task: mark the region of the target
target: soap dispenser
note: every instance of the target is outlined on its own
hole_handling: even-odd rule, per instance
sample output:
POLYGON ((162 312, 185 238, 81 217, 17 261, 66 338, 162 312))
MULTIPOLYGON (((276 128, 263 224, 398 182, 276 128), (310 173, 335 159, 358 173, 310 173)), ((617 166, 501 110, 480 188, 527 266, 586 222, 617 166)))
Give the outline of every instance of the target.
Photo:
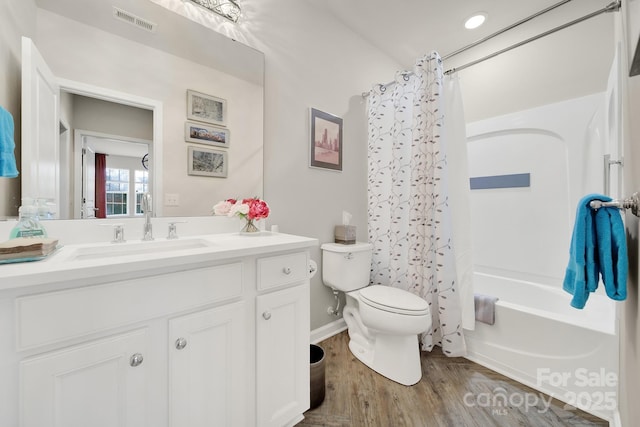
POLYGON ((38 208, 31 199, 23 199, 23 204, 19 209, 19 217, 18 224, 11 230, 10 239, 22 237, 48 237, 45 229, 40 222, 38 216, 38 208))

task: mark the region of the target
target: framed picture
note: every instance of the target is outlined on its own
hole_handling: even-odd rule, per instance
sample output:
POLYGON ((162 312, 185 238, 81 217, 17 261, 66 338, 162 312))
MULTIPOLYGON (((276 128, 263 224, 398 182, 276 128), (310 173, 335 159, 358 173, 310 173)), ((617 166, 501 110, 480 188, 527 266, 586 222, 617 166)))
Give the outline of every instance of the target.
POLYGON ((310 156, 310 167, 314 167, 342 171, 342 130, 343 122, 342 118, 311 108, 310 156))
POLYGON ((226 128, 210 125, 205 125, 200 123, 190 122, 185 122, 185 141, 222 147, 228 147, 230 140, 230 131, 226 128))
POLYGON ((187 118, 190 120, 200 121, 220 125, 225 125, 227 116, 227 104, 226 100, 191 90, 187 90, 187 118))
POLYGON ((228 173, 228 151, 215 149, 209 149, 191 146, 188 146, 188 174, 190 175, 216 177, 221 177, 226 178, 228 173))

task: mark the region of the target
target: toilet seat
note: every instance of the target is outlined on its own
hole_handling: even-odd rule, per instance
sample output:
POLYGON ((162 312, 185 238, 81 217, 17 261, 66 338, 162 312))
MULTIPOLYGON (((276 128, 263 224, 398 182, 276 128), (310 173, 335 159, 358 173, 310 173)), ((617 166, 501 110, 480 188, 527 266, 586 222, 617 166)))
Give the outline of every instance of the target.
POLYGON ((421 316, 429 313, 428 303, 423 299, 414 294, 401 289, 388 286, 378 285, 373 285, 360 289, 359 293, 362 302, 370 306, 384 311, 415 316, 421 316))

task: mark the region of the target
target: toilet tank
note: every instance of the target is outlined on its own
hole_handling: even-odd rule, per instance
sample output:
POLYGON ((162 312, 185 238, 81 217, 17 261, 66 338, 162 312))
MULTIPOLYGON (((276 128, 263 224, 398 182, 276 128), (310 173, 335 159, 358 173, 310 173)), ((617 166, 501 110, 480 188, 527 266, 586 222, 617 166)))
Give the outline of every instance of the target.
POLYGON ((333 243, 326 243, 321 246, 322 252, 322 277, 323 283, 327 286, 340 291, 347 292, 369 286, 372 255, 372 245, 368 243, 357 243, 348 245, 333 243))

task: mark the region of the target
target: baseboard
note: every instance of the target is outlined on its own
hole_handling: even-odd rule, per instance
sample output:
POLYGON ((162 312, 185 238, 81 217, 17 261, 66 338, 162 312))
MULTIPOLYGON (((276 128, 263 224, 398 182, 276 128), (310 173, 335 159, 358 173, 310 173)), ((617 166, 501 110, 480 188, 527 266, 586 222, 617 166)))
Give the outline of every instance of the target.
POLYGON ((337 334, 347 329, 347 325, 343 318, 340 318, 328 324, 324 325, 319 328, 312 330, 310 334, 310 341, 312 344, 316 344, 337 334))

